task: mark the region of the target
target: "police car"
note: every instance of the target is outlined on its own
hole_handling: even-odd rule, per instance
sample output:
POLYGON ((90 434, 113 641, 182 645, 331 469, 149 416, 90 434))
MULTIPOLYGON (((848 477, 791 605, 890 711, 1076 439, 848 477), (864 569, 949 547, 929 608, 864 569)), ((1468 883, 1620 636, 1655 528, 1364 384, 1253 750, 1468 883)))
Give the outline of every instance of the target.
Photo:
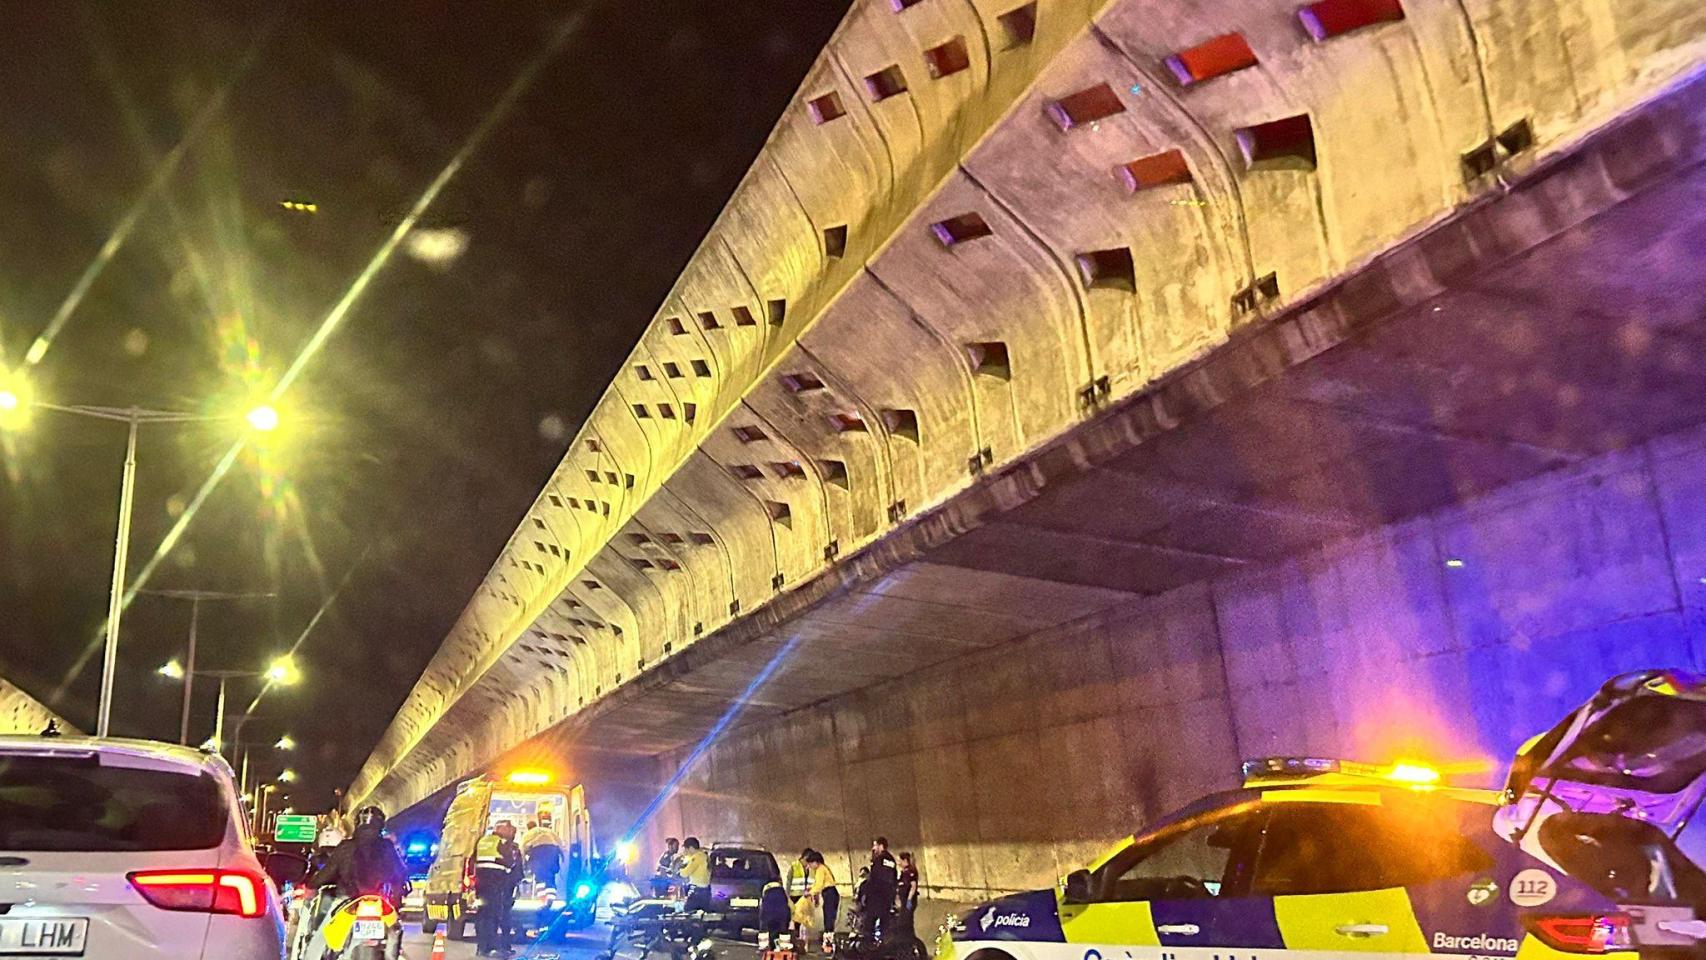
POLYGON ((1567 878, 1498 837, 1491 828, 1499 794, 1444 786, 1435 770, 1415 765, 1370 766, 1326 759, 1282 758, 1245 763, 1245 788, 1207 797, 1126 840, 1052 890, 1024 893, 986 903, 946 923, 937 943, 937 960, 1321 960, 1377 953, 1537 960, 1569 954, 1592 954, 1634 960, 1628 945, 1628 918, 1586 884, 1567 878))

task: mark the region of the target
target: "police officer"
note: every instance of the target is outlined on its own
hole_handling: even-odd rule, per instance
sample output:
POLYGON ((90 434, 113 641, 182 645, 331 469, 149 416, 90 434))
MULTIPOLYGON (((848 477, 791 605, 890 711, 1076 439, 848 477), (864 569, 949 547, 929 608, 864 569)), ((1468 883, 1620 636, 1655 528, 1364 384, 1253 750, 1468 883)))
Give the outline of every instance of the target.
POLYGON ((480 956, 510 956, 510 912, 513 905, 515 888, 522 871, 522 853, 515 841, 515 826, 508 821, 500 821, 476 843, 475 890, 481 904, 476 915, 477 951, 480 956))
POLYGON ((898 867, 896 860, 889 851, 887 837, 877 836, 872 843, 868 877, 858 893, 861 921, 860 933, 866 944, 875 945, 888 934, 897 891, 898 867))

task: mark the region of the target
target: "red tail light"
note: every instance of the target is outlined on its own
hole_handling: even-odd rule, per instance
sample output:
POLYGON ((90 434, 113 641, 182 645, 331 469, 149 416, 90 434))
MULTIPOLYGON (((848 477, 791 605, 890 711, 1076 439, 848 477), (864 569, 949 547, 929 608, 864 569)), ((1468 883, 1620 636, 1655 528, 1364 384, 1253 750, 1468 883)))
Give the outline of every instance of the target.
POLYGON ((374 897, 364 897, 358 903, 356 909, 357 918, 371 919, 382 918, 386 910, 386 906, 382 900, 374 897))
POLYGON ((264 881, 258 876, 240 870, 141 870, 128 874, 128 880, 144 899, 157 908, 168 910, 230 914, 248 918, 261 917, 264 912, 264 881))
POLYGON ((1526 915, 1523 919, 1528 930, 1548 946, 1566 952, 1588 954, 1600 954, 1629 948, 1631 944, 1629 932, 1629 917, 1623 913, 1602 915, 1526 915))

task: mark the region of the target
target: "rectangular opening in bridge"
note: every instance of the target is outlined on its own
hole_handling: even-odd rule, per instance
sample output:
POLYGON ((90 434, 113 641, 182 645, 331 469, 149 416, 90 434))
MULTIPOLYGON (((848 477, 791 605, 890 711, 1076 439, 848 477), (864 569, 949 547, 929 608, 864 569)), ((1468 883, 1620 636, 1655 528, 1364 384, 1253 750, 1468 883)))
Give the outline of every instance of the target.
POLYGON ((696 405, 693 403, 683 403, 683 419, 686 423, 691 424, 695 422, 696 416, 696 405))
POLYGON ((730 466, 730 472, 739 478, 745 480, 757 480, 765 478, 762 470, 754 464, 735 464, 730 466))
POLYGON ((738 440, 744 443, 752 443, 766 440, 767 436, 760 427, 752 425, 733 426, 732 431, 738 440))
POLYGON ((786 318, 787 302, 782 299, 772 299, 767 301, 767 312, 770 325, 775 326, 782 326, 786 318))
POLYGON ((1168 57, 1164 62, 1181 86, 1188 86, 1254 66, 1259 61, 1241 34, 1235 32, 1222 35, 1168 57))
POLYGON ((664 419, 673 421, 676 417, 675 411, 671 405, 667 403, 659 403, 658 406, 659 415, 664 419))
POLYGON ((1321 0, 1299 8, 1298 15, 1305 29, 1315 41, 1320 42, 1362 28, 1382 23, 1400 21, 1406 17, 1400 0, 1321 0))
POLYGON ((547 530, 545 523, 539 517, 533 517, 531 520, 536 529, 543 530, 547 530))
POLYGON ((837 259, 844 257, 848 233, 848 227, 844 225, 829 226, 823 230, 824 249, 826 257, 837 259))
POLYGON ((573 509, 581 509, 581 504, 578 498, 573 497, 569 497, 566 502, 569 507, 573 509))
POLYGON ((1011 371, 1007 345, 1003 342, 992 341, 968 343, 966 347, 973 369, 977 374, 1007 380, 1011 379, 1011 371))
POLYGON ((711 330, 720 329, 720 325, 713 311, 701 311, 697 315, 703 330, 711 330))
POLYGON ((670 317, 665 320, 666 325, 669 329, 672 335, 681 336, 687 333, 686 327, 681 319, 676 317, 670 317))
POLYGON ((1006 49, 1028 45, 1034 40, 1037 20, 1036 2, 1029 2, 997 17, 1005 35, 1006 49))
POLYGON ((890 0, 892 10, 896 12, 900 12, 923 1, 921 0, 890 0))
POLYGON ((630 533, 628 536, 631 543, 635 545, 644 545, 652 542, 651 537, 644 533, 630 533))
POLYGON ((848 489, 850 484, 846 462, 838 460, 819 460, 819 467, 824 477, 825 481, 842 489, 848 489))
POLYGON ((605 471, 604 475, 606 482, 613 486, 618 485, 619 482, 617 474, 613 471, 605 471))
POLYGON ((807 106, 808 112, 815 124, 820 125, 839 118, 845 115, 846 111, 837 92, 831 91, 808 101, 807 106))
POLYGON ((703 378, 707 378, 711 376, 711 371, 707 362, 702 359, 695 359, 690 362, 696 376, 703 378))
POLYGON ((810 372, 799 372, 797 373, 784 375, 780 378, 781 382, 786 389, 795 394, 826 389, 823 381, 810 372))
POLYGON ((564 505, 562 500, 557 494, 548 494, 548 499, 553 506, 560 508, 564 505))
POLYGON ((1300 114, 1242 128, 1236 131, 1236 138, 1248 169, 1293 169, 1314 170, 1316 165, 1316 153, 1311 120, 1307 114, 1300 114))
POLYGON ((881 101, 908 91, 904 75, 897 64, 892 64, 863 78, 864 84, 870 98, 874 101, 881 101))
POLYGON ((925 62, 932 78, 939 79, 970 68, 970 56, 963 37, 957 36, 937 46, 924 51, 925 62))
POLYGON ((596 581, 588 579, 582 581, 582 586, 589 590, 594 591, 602 589, 602 585, 596 581))
POLYGON ((629 558, 632 565, 637 569, 643 571, 654 569, 654 565, 650 560, 642 558, 629 558))
MULTIPOLYGON (((658 567, 666 571, 674 572, 682 570, 681 564, 673 560, 662 558, 655 561, 658 567)), ((667 643, 666 645, 666 653, 667 651, 667 643)))
POLYGON ((1506 154, 1513 156, 1533 146, 1533 133, 1529 119, 1525 118, 1518 121, 1496 135, 1496 141, 1506 154))
POLYGON ((661 532, 656 536, 665 543, 672 545, 680 545, 685 542, 685 538, 680 534, 672 532, 661 532))
POLYGON ((602 452, 602 446, 599 440, 595 438, 588 438, 585 445, 588 451, 595 453, 602 452))
POLYGON ((600 483, 600 476, 597 470, 587 469, 584 472, 589 482, 595 484, 600 483))
POLYGON ((1175 149, 1128 162, 1117 168, 1118 175, 1128 191, 1133 193, 1160 186, 1192 182, 1192 175, 1182 151, 1175 149))
POLYGON ((1135 277, 1133 260, 1129 248, 1120 247, 1077 254, 1076 263, 1085 286, 1091 288, 1110 288, 1135 292, 1135 277))
POLYGON ((907 438, 915 442, 920 440, 918 415, 915 411, 906 409, 891 409, 882 410, 882 415, 886 428, 890 434, 907 438))
POLYGON ((751 310, 743 304, 732 308, 732 312, 737 326, 757 326, 757 321, 751 310))
POLYGON ((788 504, 780 501, 765 501, 765 507, 771 519, 778 524, 785 527, 791 528, 791 510, 788 504))
POLYGON ((867 432, 868 428, 862 417, 856 413, 833 413, 828 418, 832 426, 838 433, 867 432))
POLYGON ((803 465, 797 461, 777 461, 770 464, 771 471, 780 479, 803 479, 806 475, 803 465))
POLYGON ((931 224, 931 229, 937 240, 945 247, 951 247, 964 242, 992 235, 992 230, 978 212, 969 212, 931 224))
POLYGON ((1063 130, 1070 130, 1123 112, 1126 108, 1118 95, 1106 82, 1084 89, 1047 105, 1046 110, 1051 119, 1063 130))
POLYGON ((715 540, 714 536, 708 533, 700 532, 690 532, 689 537, 694 544, 702 546, 706 546, 714 544, 715 540))
POLYGON ((655 377, 651 370, 644 364, 634 366, 634 370, 639 380, 644 381, 653 381, 655 377))
POLYGON ((666 376, 672 379, 680 379, 683 375, 681 369, 677 363, 666 361, 661 365, 666 375, 666 376))

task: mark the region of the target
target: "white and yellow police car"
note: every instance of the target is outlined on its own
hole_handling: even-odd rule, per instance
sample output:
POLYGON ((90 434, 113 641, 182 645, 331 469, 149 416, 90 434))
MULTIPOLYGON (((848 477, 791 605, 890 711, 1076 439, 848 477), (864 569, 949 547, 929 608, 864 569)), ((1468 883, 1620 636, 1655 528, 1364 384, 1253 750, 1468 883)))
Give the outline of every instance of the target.
POLYGON ((1315 758, 1282 758, 1246 763, 1244 788, 1205 798, 1125 841, 1054 888, 992 900, 947 922, 937 942, 937 960, 1356 960, 1370 954, 1549 960, 1571 954, 1593 954, 1628 960, 1629 917, 1595 891, 1504 842, 1491 829, 1498 793, 1444 786, 1436 770, 1412 764, 1374 766, 1315 758))

